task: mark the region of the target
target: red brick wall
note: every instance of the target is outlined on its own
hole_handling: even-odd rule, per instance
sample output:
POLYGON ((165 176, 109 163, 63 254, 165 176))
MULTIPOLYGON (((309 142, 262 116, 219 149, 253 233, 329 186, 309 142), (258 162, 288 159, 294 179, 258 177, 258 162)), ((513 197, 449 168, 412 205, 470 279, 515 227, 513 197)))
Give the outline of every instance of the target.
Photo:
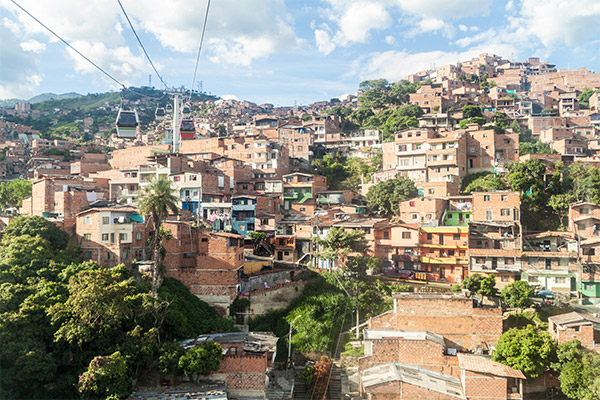
POLYGON ((455 400, 456 397, 449 396, 444 394, 417 386, 398 381, 396 381, 370 387, 367 392, 370 394, 370 400, 420 400, 455 400))
POLYGON ((465 371, 464 386, 465 394, 469 400, 482 399, 490 400, 497 399, 507 399, 507 378, 492 376, 471 371, 465 371))
POLYGON ((502 313, 500 308, 473 308, 472 300, 458 296, 448 298, 432 299, 413 297, 395 298, 397 313, 388 313, 371 319, 369 323, 369 329, 393 329, 409 331, 429 331, 444 336, 448 342, 448 347, 472 349, 477 345, 484 343, 495 344, 502 333, 502 313))

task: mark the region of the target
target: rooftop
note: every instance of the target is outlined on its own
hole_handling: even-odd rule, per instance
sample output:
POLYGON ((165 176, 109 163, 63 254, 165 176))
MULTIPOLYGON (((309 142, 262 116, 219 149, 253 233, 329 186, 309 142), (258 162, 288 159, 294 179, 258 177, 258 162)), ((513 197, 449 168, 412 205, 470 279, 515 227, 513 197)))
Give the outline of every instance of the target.
POLYGON ((408 340, 430 341, 441 345, 445 347, 445 343, 444 338, 440 335, 426 331, 410 331, 388 330, 377 330, 368 329, 364 330, 364 340, 369 340, 389 338, 394 338, 408 340))
POLYGON ((460 399, 465 399, 461 383, 459 379, 451 376, 441 374, 408 364, 393 362, 375 366, 364 370, 361 375, 362 387, 367 388, 386 383, 396 381, 400 381, 460 399))
POLYGON ((512 378, 526 379, 523 373, 510 367, 481 356, 479 356, 468 354, 461 353, 457 354, 460 366, 463 369, 471 371, 512 378))
POLYGON ((201 342, 208 340, 214 341, 220 344, 244 343, 244 351, 257 352, 263 353, 267 351, 275 351, 278 338, 271 333, 245 332, 229 332, 227 333, 221 333, 201 335, 195 338, 180 341, 179 344, 186 350, 195 346, 201 342))
POLYGON ((558 325, 585 324, 591 323, 593 324, 600 325, 600 319, 587 314, 584 314, 576 312, 569 312, 571 313, 562 314, 549 317, 548 320, 558 325))

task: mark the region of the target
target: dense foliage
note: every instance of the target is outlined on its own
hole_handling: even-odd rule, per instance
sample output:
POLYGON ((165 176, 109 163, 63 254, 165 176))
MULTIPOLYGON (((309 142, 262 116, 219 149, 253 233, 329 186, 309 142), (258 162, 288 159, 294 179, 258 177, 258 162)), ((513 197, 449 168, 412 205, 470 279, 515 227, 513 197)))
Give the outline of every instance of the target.
POLYGON ((491 274, 486 276, 478 274, 473 274, 464 278, 462 285, 463 288, 468 290, 473 293, 476 293, 482 296, 487 297, 495 296, 497 294, 497 290, 495 286, 495 276, 491 274))
POLYGON ((369 159, 363 159, 355 157, 346 157, 338 153, 332 155, 327 153, 321 158, 316 159, 312 163, 313 172, 318 175, 322 175, 327 177, 328 187, 331 190, 348 190, 359 191, 359 186, 363 180, 368 181, 373 173, 380 169, 382 164, 382 155, 381 151, 373 151, 369 159))
POLYGON ((150 365, 157 358, 160 340, 166 338, 182 338, 231 327, 230 323, 219 318, 215 311, 190 294, 180 283, 167 280, 157 299, 150 295, 148 283, 134 281, 129 268, 122 265, 111 269, 105 269, 92 262, 81 263, 68 240, 61 238, 60 231, 54 231, 51 223, 42 219, 20 217, 10 223, 0 249, 0 296, 2 307, 0 317, 0 363, 1 369, 0 398, 76 398, 78 388, 83 397, 107 398, 111 394, 121 399, 140 369, 150 365), (125 384, 108 378, 109 384, 94 372, 99 368, 107 376, 111 376, 113 367, 125 372, 125 384), (122 358, 126 364, 123 369, 122 358))
POLYGON ((0 184, 0 209, 4 210, 11 207, 21 207, 23 198, 24 199, 31 197, 32 185, 28 180, 20 179, 15 179, 8 182, 4 182, 0 184))
POLYGON ((404 200, 416 197, 418 193, 417 189, 413 181, 407 178, 399 176, 394 179, 387 180, 376 184, 369 188, 367 195, 367 200, 371 209, 383 216, 399 215, 399 203, 404 200))
POLYGON ((526 308, 532 304, 532 298, 535 291, 535 287, 531 286, 528 282, 522 280, 518 280, 506 286, 501 292, 501 296, 506 305, 513 308, 526 308))
POLYGON ((574 340, 560 344, 557 350, 557 362, 553 364, 553 368, 560 373, 559 378, 562 392, 570 398, 584 400, 596 400, 600 399, 600 354, 584 349, 578 340, 574 340))
POLYGON ((511 328, 500 337, 493 355, 493 360, 512 367, 523 372, 527 378, 534 379, 543 374, 548 368, 555 356, 556 344, 547 332, 533 325, 528 325, 523 329, 511 328))

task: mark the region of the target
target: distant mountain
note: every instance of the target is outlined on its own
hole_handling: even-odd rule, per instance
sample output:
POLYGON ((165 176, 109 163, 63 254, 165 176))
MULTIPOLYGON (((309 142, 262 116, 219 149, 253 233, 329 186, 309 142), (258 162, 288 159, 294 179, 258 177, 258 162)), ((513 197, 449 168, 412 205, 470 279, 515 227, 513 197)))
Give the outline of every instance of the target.
POLYGON ((49 93, 45 93, 37 95, 27 100, 23 99, 12 98, 8 99, 0 99, 0 107, 14 107, 15 103, 24 102, 34 104, 46 101, 53 100, 69 99, 81 97, 83 95, 73 92, 61 94, 49 93))
POLYGON ((37 95, 26 101, 29 103, 34 104, 50 100, 55 100, 70 99, 75 98, 82 97, 82 95, 74 92, 68 92, 70 93, 59 94, 49 93, 45 93, 37 95))

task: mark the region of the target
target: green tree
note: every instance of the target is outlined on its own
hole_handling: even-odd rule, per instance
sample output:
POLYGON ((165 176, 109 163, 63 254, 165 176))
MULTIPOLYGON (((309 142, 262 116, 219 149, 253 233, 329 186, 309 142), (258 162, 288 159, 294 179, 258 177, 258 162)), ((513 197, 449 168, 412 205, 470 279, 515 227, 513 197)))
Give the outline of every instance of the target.
POLYGON ((570 193, 563 193, 557 194, 551 196, 548 202, 548 206, 554 211, 558 218, 562 227, 566 226, 563 223, 566 216, 569 210, 570 204, 574 203, 576 199, 574 195, 570 193))
POLYGON ((27 235, 32 237, 39 236, 48 241, 53 249, 63 249, 67 246, 69 238, 67 233, 58 228, 56 224, 42 217, 36 216, 30 217, 24 216, 20 216, 10 221, 10 222, 4 231, 5 237, 15 238, 19 236, 27 235))
POLYGON ((472 293, 477 293, 484 297, 491 297, 497 295, 497 290, 495 287, 495 278, 492 274, 485 276, 478 274, 473 274, 468 276, 463 280, 462 285, 463 288, 468 290, 472 293))
POLYGON ((253 250, 254 254, 257 254, 258 249, 261 243, 267 238, 267 234, 263 232, 249 232, 248 237, 252 240, 253 244, 253 250))
POLYGON ((551 148, 549 144, 539 141, 535 141, 533 142, 523 142, 519 143, 519 152, 521 155, 532 154, 552 154, 557 152, 551 148))
POLYGON ((161 345, 159 350, 158 357, 155 361, 155 366, 163 373, 168 374, 175 373, 179 371, 179 361, 181 357, 186 353, 182 346, 175 341, 167 341, 161 345))
POLYGON ((556 347, 556 343, 545 330, 541 330, 533 325, 528 325, 523 329, 511 328, 501 336, 496 346, 496 349, 492 357, 493 360, 504 364, 523 372, 528 379, 535 379, 544 373, 555 357, 556 347))
POLYGON ((480 290, 482 278, 484 277, 480 274, 473 274, 464 278, 462 282, 462 288, 468 290, 472 293, 476 293, 480 290))
POLYGON ((472 105, 466 105, 462 107, 463 113, 463 118, 468 119, 475 117, 483 117, 481 107, 472 105))
POLYGON ((507 188, 504 180, 500 177, 490 172, 484 172, 480 173, 469 175, 463 179, 462 186, 463 187, 462 192, 469 194, 475 192, 485 192, 497 190, 504 190, 507 188))
POLYGON ((404 177, 399 177, 385 181, 380 182, 369 188, 367 195, 367 201, 372 209, 384 216, 398 215, 399 211, 399 203, 404 200, 416 197, 418 193, 415 185, 413 181, 404 177))
POLYGON ((163 280, 161 269, 161 255, 160 251, 161 247, 161 227, 163 220, 168 216, 169 211, 174 214, 179 213, 177 208, 178 200, 173 194, 172 183, 166 178, 161 178, 154 180, 147 186, 143 188, 138 204, 139 209, 144 216, 151 218, 153 226, 152 248, 153 252, 152 281, 152 291, 155 296, 163 280))
POLYGON ((189 349, 184 355, 180 357, 178 365, 179 369, 187 376, 194 375, 206 375, 212 371, 215 371, 219 369, 223 350, 219 344, 210 340, 206 340, 189 349))
POLYGON ((600 355, 583 348, 578 340, 573 340, 559 345, 557 351, 557 356, 558 362, 551 366, 560 373, 559 378, 562 392, 570 398, 574 399, 589 400, 596 400, 600 399, 600 355))
POLYGON ((100 356, 95 357, 90 363, 86 371, 80 376, 78 384, 78 391, 83 399, 126 399, 131 393, 132 376, 127 366, 126 358, 118 351, 106 357, 100 356))
POLYGON ((367 242, 364 236, 364 231, 357 229, 355 230, 351 229, 347 230, 342 227, 333 227, 328 232, 326 236, 322 239, 318 236, 313 236, 313 241, 318 249, 317 253, 320 258, 331 260, 334 267, 344 262, 345 258, 353 253, 363 254, 367 248, 367 242))
POLYGON ((509 307, 516 308, 524 308, 529 307, 532 303, 532 298, 535 292, 535 288, 529 285, 528 282, 521 280, 512 283, 508 285, 502 290, 501 295, 502 299, 509 307))
POLYGON ((21 207, 23 198, 24 199, 31 197, 32 189, 32 184, 28 180, 20 179, 14 179, 7 183, 0 184, 0 208, 4 209, 12 207, 21 207))
POLYGON ((600 91, 596 90, 589 89, 585 89, 578 97, 580 109, 589 109, 589 98, 595 93, 600 91))

